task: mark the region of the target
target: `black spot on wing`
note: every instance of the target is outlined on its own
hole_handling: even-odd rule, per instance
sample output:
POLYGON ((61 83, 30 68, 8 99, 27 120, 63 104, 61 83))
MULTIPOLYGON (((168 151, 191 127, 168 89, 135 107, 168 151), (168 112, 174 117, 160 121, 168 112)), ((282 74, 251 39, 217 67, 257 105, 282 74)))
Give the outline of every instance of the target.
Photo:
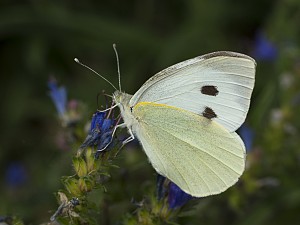
POLYGON ((201 89, 201 93, 207 95, 214 96, 218 95, 219 91, 218 91, 216 86, 208 85, 204 86, 202 86, 201 89))
POLYGON ((205 107, 205 109, 202 114, 203 116, 209 119, 216 118, 217 116, 213 110, 209 107, 205 107))

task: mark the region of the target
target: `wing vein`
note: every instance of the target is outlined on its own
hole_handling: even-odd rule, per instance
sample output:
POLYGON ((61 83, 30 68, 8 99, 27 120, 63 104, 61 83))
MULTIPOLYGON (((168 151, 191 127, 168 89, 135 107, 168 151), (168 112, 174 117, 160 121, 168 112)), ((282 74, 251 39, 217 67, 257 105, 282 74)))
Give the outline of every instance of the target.
MULTIPOLYGON (((180 94, 176 95, 175 95, 171 97, 165 98, 166 99, 170 98, 174 98, 186 101, 192 102, 196 104, 198 103, 198 102, 191 99, 187 99, 185 98, 179 97, 180 94)), ((225 107, 225 108, 229 108, 240 111, 244 113, 245 113, 247 112, 243 110, 232 106, 226 105, 216 102, 212 103, 218 105, 225 107)), ((155 100, 154 102, 158 102, 162 100, 163 99, 157 99, 159 100, 155 100)), ((218 109, 219 111, 221 110, 219 109, 218 109)), ((226 112, 225 109, 224 112, 226 112)), ((207 102, 206 100, 205 102, 207 102)), ((167 103, 166 105, 168 105, 167 103)))
MULTIPOLYGON (((179 172, 178 173, 182 178, 186 184, 187 188, 188 188, 190 193, 191 193, 190 187, 189 187, 188 183, 185 178, 180 171, 172 161, 173 160, 169 160, 169 162, 173 164, 174 168, 177 168, 175 169, 179 172)), ((163 163, 162 162, 161 157, 160 159, 159 154, 156 154, 164 168, 165 171, 167 171, 163 163)), ((146 135, 147 135, 149 140, 152 139, 148 136, 150 135, 148 134, 144 131, 146 135)), ((166 173, 165 176, 168 176, 166 173)), ((148 125, 149 127, 149 124, 148 125)))
MULTIPOLYGON (((181 142, 185 142, 186 144, 191 146, 197 149, 197 147, 190 143, 184 140, 179 138, 175 135, 171 133, 167 130, 154 124, 151 125, 159 128, 163 130, 177 139, 183 141, 181 142)), ((209 156, 220 162, 220 163, 224 165, 231 170, 237 174, 239 174, 239 173, 229 166, 217 158, 206 151, 202 150, 202 152, 207 154, 209 156)), ((219 146, 214 145, 214 146, 219 147, 219 146)), ((149 127, 149 124, 148 125, 149 127)))
MULTIPOLYGON (((189 158, 185 158, 191 163, 189 164, 193 166, 193 167, 199 176, 199 177, 207 187, 210 193, 212 193, 212 192, 209 186, 206 182, 202 177, 201 175, 189 158)), ((224 183, 226 187, 227 185, 223 179, 209 166, 205 163, 203 159, 200 158, 202 157, 198 157, 199 159, 203 164, 207 168, 213 172, 222 182, 223 183, 224 183)), ((156 127, 161 129, 170 135, 187 144, 187 145, 191 145, 192 147, 197 149, 196 147, 181 139, 180 139, 171 133, 164 129, 158 126, 152 124, 152 126, 156 127)), ((187 185, 187 186, 189 189, 190 190, 189 186, 183 175, 181 174, 179 169, 177 167, 172 161, 173 160, 169 160, 173 165, 176 169, 180 175, 184 180, 187 185)), ((202 152, 207 154, 212 157, 216 159, 215 157, 206 152, 202 150, 202 152)), ((238 174, 237 172, 232 169, 232 170, 238 174)), ((227 165, 223 163, 226 167, 227 165)), ((148 126, 150 126, 149 123, 148 126)), ((217 161, 219 161, 218 158, 217 161)), ((229 168, 231 169, 230 166, 229 168)))
MULTIPOLYGON (((173 123, 169 123, 164 121, 161 121, 160 124, 164 124, 168 126, 170 126, 170 124, 174 127, 178 129, 182 129, 182 127, 177 125, 173 123)), ((233 155, 240 158, 244 158, 243 157, 236 154, 228 150, 221 147, 220 148, 233 155)), ((210 154, 206 151, 202 151, 205 153, 209 155, 214 158, 216 158, 210 154)), ((186 143, 188 144, 196 148, 197 148, 197 147, 187 142, 186 143)), ((213 141, 211 144, 216 147, 220 147, 216 145, 215 145, 213 141)), ((180 140, 183 140, 181 139, 180 139, 174 135, 171 136, 173 136, 180 140)), ((159 126, 153 125, 154 126, 161 128, 159 126)), ((189 130, 190 130, 190 128, 186 129, 189 130)), ((167 132, 170 134, 172 133, 167 132)), ((166 131, 165 128, 164 130, 166 131)))

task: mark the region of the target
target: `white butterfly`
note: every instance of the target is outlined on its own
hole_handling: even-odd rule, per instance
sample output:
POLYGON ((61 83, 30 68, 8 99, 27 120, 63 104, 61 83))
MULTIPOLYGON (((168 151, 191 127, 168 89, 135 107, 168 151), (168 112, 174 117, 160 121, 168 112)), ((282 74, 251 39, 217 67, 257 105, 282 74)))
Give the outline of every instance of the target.
POLYGON ((116 90, 114 94, 114 102, 119 106, 124 123, 117 126, 122 127, 126 126, 131 136, 123 143, 128 143, 136 137, 141 143, 152 165, 157 172, 171 180, 187 193, 193 196, 200 197, 221 193, 237 182, 245 167, 245 145, 235 132, 245 120, 249 108, 254 82, 256 62, 250 57, 239 53, 222 51, 208 54, 173 65, 151 77, 133 96, 116 90))

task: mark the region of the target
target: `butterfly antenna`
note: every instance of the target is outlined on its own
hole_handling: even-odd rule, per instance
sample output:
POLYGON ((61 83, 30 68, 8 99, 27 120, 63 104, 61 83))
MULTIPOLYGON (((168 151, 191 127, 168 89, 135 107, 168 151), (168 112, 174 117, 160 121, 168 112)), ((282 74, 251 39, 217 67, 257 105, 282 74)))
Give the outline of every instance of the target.
POLYGON ((79 61, 78 58, 74 58, 74 61, 80 65, 86 68, 94 73, 100 77, 108 83, 116 90, 118 89, 108 80, 97 72, 91 68, 84 64, 79 61))
POLYGON ((121 82, 120 67, 118 53, 116 48, 116 44, 113 44, 113 48, 116 55, 117 63, 118 74, 119 88, 120 93, 121 91, 121 82))

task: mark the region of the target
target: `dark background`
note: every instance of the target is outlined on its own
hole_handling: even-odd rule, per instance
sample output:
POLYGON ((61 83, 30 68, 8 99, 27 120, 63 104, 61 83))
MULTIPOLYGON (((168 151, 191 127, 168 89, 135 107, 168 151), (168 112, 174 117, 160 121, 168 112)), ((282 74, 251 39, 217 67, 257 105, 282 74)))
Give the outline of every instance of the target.
MULTIPOLYGON (((300 39, 300 3, 296 0, 253 0, 241 1, 233 0, 221 1, 176 0, 84 1, 10 1, 1 0, 0 5, 0 79, 1 89, 0 182, 0 215, 15 215, 21 217, 25 222, 34 224, 47 221, 57 206, 53 193, 61 187, 60 176, 72 174, 71 157, 76 150, 58 146, 55 140, 61 128, 57 118, 55 108, 49 97, 47 83, 50 76, 55 76, 59 83, 67 88, 69 99, 76 99, 86 105, 86 114, 83 120, 88 121, 97 107, 97 94, 104 89, 110 94, 113 90, 107 83, 73 61, 75 56, 117 85, 117 72, 116 59, 112 47, 113 42, 117 44, 120 60, 123 90, 132 95, 152 74, 180 61, 217 50, 227 50, 240 52, 254 57, 258 62, 255 88, 251 107, 246 123, 253 130, 255 138, 250 140, 255 144, 248 152, 256 152, 251 157, 258 161, 246 172, 245 180, 249 179, 250 183, 263 178, 272 178, 275 184, 263 188, 257 187, 248 189, 240 195, 228 194, 223 197, 212 197, 213 200, 201 200, 196 212, 183 220, 185 224, 192 224, 199 220, 206 224, 290 224, 299 221, 300 200, 299 175, 299 120, 300 39), (265 46, 260 43, 262 35, 271 46, 265 46), (9 172, 12 168, 17 168, 14 175, 9 172), (16 176, 12 181, 9 176, 16 176)), ((135 159, 128 159, 125 151, 119 163, 126 172, 128 180, 114 180, 117 194, 111 193, 115 205, 129 205, 131 197, 142 198, 144 193, 141 184, 155 181, 155 176, 142 151, 138 148, 135 159), (124 182, 120 191, 118 182, 124 182), (143 174, 149 174, 148 181, 143 174)), ((119 219, 126 210, 113 208, 114 219, 119 219)))

